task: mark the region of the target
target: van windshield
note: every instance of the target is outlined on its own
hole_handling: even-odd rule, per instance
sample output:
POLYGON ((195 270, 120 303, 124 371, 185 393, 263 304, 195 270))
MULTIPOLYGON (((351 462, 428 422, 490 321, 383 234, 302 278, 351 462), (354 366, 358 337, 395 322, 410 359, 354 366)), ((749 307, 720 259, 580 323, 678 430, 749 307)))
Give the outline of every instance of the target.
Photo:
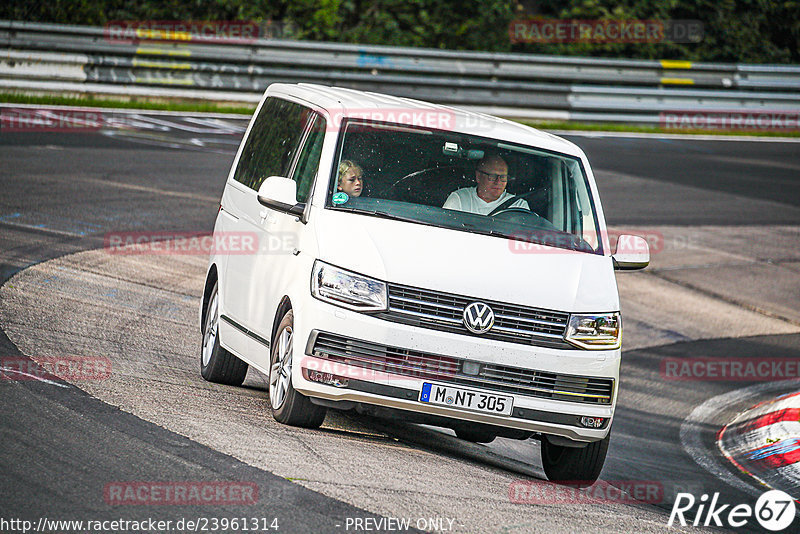
POLYGON ((331 178, 326 205, 330 209, 351 211, 379 217, 385 217, 456 230, 496 236, 520 242, 602 254, 602 242, 598 239, 596 214, 582 165, 578 158, 541 149, 461 133, 355 120, 350 120, 343 126, 335 170, 331 178))

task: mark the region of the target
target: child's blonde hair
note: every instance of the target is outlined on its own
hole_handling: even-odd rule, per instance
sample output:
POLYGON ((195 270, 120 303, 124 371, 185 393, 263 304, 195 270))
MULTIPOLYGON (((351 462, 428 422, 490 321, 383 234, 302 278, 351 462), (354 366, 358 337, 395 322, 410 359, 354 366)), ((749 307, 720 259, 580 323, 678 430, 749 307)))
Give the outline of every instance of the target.
POLYGON ((363 169, 361 167, 351 160, 342 160, 338 167, 338 177, 337 184, 340 186, 343 175, 349 170, 353 168, 357 169, 363 173, 363 169))

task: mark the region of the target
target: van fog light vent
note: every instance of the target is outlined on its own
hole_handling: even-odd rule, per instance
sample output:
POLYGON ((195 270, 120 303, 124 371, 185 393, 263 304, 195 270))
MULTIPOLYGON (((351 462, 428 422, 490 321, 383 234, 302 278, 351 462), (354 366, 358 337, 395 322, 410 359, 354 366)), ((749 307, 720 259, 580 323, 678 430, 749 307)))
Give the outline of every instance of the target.
POLYGON ((597 417, 587 417, 585 416, 580 418, 580 425, 589 428, 601 428, 605 422, 605 418, 597 417))
POLYGON ((331 373, 323 372, 316 370, 303 369, 305 375, 308 380, 337 387, 348 387, 349 383, 349 379, 347 378, 338 376, 331 373))

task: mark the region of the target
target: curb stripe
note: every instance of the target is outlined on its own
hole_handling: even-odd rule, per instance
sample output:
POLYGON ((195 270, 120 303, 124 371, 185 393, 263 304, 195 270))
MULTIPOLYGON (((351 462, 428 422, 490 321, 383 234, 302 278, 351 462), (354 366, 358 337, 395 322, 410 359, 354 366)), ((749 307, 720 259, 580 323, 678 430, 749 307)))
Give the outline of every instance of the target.
MULTIPOLYGON (((800 393, 796 390, 783 393, 775 398, 759 402, 744 411, 717 432, 716 443, 719 450, 739 471, 771 489, 779 489, 793 496, 796 502, 800 503, 796 494, 800 486, 800 419, 800 393)), ((782 389, 778 384, 770 385, 764 384, 730 392, 740 394, 745 391, 764 393, 782 389)), ((720 397, 728 399, 727 394, 720 397)))
POLYGON ((742 424, 741 432, 747 432, 752 431, 774 424, 786 421, 800 422, 800 408, 787 408, 763 415, 742 424))
POLYGON ((748 452, 743 455, 748 460, 758 465, 763 469, 767 470, 780 468, 800 462, 800 439, 796 438, 788 440, 784 440, 755 449, 748 452))

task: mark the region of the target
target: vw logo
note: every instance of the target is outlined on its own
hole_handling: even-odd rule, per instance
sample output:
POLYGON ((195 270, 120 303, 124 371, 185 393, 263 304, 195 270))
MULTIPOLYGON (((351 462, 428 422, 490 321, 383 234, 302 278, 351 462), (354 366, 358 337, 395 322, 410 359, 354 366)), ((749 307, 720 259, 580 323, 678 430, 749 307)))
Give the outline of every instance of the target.
POLYGON ((471 332, 477 334, 481 334, 485 333, 491 329, 494 323, 494 312, 489 306, 481 302, 473 302, 464 309, 463 316, 463 321, 467 329, 471 332))

